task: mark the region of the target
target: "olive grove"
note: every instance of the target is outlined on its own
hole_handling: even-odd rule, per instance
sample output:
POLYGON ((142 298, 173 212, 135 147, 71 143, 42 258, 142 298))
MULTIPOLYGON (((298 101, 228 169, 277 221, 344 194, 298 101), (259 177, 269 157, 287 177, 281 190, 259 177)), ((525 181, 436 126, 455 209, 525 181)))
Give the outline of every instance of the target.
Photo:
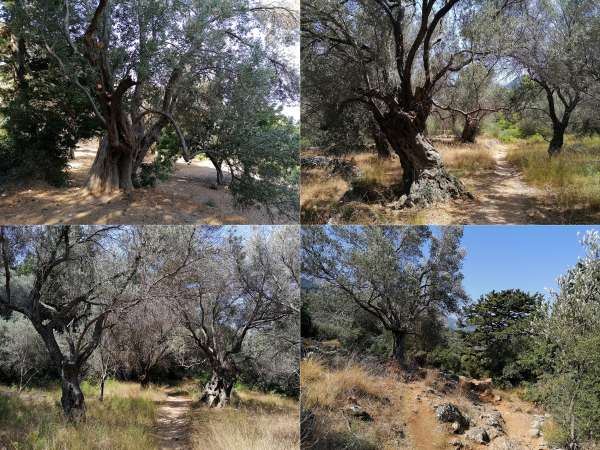
POLYGON ((87 378, 99 384, 101 399, 108 377, 138 381, 141 386, 189 377, 208 378, 208 383, 200 381, 199 395, 210 407, 228 404, 235 381, 241 380, 257 388, 297 395, 298 384, 299 318, 299 269, 297 228, 285 227, 259 231, 242 228, 196 227, 179 226, 113 227, 80 226, 14 227, 3 226, 0 233, 2 286, 0 300, 5 319, 0 320, 0 341, 6 346, 0 354, 0 379, 11 380, 21 386, 35 379, 37 369, 46 380, 60 380, 62 388, 62 407, 66 417, 73 422, 84 420, 86 407, 81 382, 87 378), (276 356, 281 363, 274 367, 271 358, 276 356))

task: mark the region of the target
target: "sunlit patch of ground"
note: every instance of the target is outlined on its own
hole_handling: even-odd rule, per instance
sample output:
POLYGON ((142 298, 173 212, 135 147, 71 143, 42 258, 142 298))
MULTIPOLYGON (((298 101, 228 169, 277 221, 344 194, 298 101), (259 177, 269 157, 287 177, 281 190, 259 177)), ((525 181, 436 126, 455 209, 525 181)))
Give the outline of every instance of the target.
MULTIPOLYGON (((3 223, 20 224, 47 224, 64 223, 85 224, 100 223, 123 224, 242 224, 249 223, 253 224, 272 223, 266 211, 255 208, 241 209, 236 207, 227 188, 221 187, 216 188, 216 173, 209 160, 193 160, 189 166, 182 159, 178 160, 176 171, 170 179, 154 188, 135 189, 130 195, 118 194, 107 196, 91 196, 84 189, 87 174, 95 156, 97 145, 96 140, 80 143, 75 153, 75 159, 69 162, 71 185, 66 188, 56 188, 39 181, 26 184, 12 183, 6 186, 0 186, 0 215, 3 223)), ((277 216, 276 223, 287 223, 289 219, 277 216)))

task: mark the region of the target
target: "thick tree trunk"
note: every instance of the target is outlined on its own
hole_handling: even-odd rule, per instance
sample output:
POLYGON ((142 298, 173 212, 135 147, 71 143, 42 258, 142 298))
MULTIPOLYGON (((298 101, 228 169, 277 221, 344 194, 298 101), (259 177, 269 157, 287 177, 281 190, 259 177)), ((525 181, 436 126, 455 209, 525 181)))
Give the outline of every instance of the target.
POLYGON ((89 191, 93 193, 110 193, 119 190, 130 192, 133 188, 132 178, 133 172, 133 148, 126 152, 119 149, 115 149, 110 146, 108 137, 104 136, 100 141, 98 151, 90 171, 86 186, 89 191))
POLYGON ((210 407, 222 407, 227 405, 230 401, 231 394, 235 381, 235 377, 226 371, 214 371, 210 381, 205 386, 200 400, 206 403, 210 407))
POLYGON ((78 422, 85 419, 85 407, 84 396, 80 388, 80 368, 75 364, 64 362, 61 369, 62 393, 61 402, 62 408, 66 418, 72 422, 78 422))
POLYGON ((460 141, 464 143, 474 143, 479 127, 479 121, 476 119, 466 117, 465 120, 463 129, 461 134, 460 141))
POLYGON ((398 363, 401 367, 406 367, 405 354, 405 349, 406 333, 400 332, 393 332, 394 336, 393 357, 398 363))
POLYGON ((549 144, 548 151, 550 157, 558 155, 561 151, 563 146, 564 140, 565 127, 561 125, 557 124, 553 126, 553 133, 552 138, 549 144))
POLYGON ((405 196, 403 206, 425 206, 451 198, 457 198, 468 195, 461 182, 445 170, 440 155, 433 145, 423 134, 424 124, 419 125, 413 115, 405 112, 388 113, 381 121, 382 129, 394 151, 398 154, 403 170, 401 185, 402 192, 405 196))

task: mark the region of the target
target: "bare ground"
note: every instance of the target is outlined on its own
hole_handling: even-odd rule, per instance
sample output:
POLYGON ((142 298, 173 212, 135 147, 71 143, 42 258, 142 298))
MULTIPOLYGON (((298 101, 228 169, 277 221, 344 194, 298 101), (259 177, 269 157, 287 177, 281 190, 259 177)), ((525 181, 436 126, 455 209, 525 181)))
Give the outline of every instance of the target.
POLYGON ((191 409, 192 399, 187 395, 177 392, 167 392, 167 400, 159 402, 159 407, 157 420, 154 433, 158 441, 159 449, 164 450, 188 450, 192 448, 190 440, 191 430, 191 409))
MULTIPOLYGON (((153 188, 140 188, 128 195, 120 193, 108 196, 93 196, 85 191, 84 186, 97 149, 97 140, 79 143, 74 159, 70 163, 71 186, 64 188, 56 188, 42 182, 23 184, 13 183, 0 187, 0 218, 3 223, 18 224, 53 224, 62 223, 85 224, 213 224, 257 224, 272 223, 266 211, 257 208, 241 209, 235 206, 231 195, 226 187, 216 186, 216 173, 209 160, 193 160, 189 165, 181 159, 177 161, 176 170, 169 180, 153 188)), ((288 222, 283 218, 276 218, 278 223, 288 222)))

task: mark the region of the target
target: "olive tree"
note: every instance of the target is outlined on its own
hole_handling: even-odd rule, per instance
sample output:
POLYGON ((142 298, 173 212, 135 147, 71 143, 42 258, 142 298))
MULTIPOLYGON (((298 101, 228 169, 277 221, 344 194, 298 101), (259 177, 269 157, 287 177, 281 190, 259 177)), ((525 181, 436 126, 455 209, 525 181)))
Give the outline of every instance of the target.
POLYGON ((600 45, 597 34, 593 33, 593 17, 599 15, 598 4, 594 0, 531 1, 523 11, 521 22, 516 23, 516 29, 522 37, 522 42, 515 46, 512 55, 531 80, 536 84, 546 100, 546 106, 543 110, 550 120, 552 128, 552 135, 547 152, 552 156, 560 153, 564 142, 564 135, 570 123, 571 117, 576 108, 589 99, 588 95, 594 82, 590 76, 588 50, 600 45), (595 36, 596 42, 590 41, 595 36))
POLYGON ((83 368, 100 342, 110 316, 131 305, 128 289, 137 271, 140 257, 133 252, 127 252, 127 239, 117 227, 84 227, 58 226, 36 227, 15 227, 1 226, 0 231, 0 273, 4 282, 0 291, 0 303, 3 307, 23 315, 29 320, 43 341, 51 360, 60 372, 62 393, 61 404, 65 415, 69 420, 78 421, 85 417, 84 396, 80 388, 83 368))
POLYGON ((448 79, 434 98, 433 103, 437 109, 461 116, 463 120, 463 126, 459 141, 467 143, 473 143, 480 129, 481 122, 485 117, 504 109, 508 99, 503 97, 502 89, 497 84, 494 78, 496 74, 493 66, 487 67, 483 64, 472 64, 459 73, 456 77, 448 79))
POLYGON ((282 43, 259 38, 261 31, 270 30, 274 22, 270 17, 292 14, 284 7, 255 5, 245 0, 231 0, 223 2, 209 2, 194 0, 177 1, 69 0, 50 2, 43 0, 24 0, 19 3, 20 20, 29 40, 37 42, 74 89, 78 89, 86 97, 103 133, 87 184, 92 192, 108 192, 120 189, 128 191, 133 188, 132 178, 166 126, 172 126, 180 140, 182 155, 188 161, 191 157, 182 132, 174 117, 187 86, 195 81, 208 78, 219 68, 227 69, 229 62, 246 49, 262 61, 269 61, 275 66, 283 84, 293 81, 293 71, 281 56, 282 43))
POLYGON ((308 280, 333 289, 334 295, 354 304, 376 319, 394 337, 393 356, 401 365, 405 365, 405 345, 408 335, 419 335, 419 324, 429 317, 438 317, 457 312, 468 298, 462 286, 463 277, 461 269, 464 252, 460 245, 462 228, 443 228, 438 235, 427 227, 407 227, 313 227, 302 229, 303 272, 308 280))
POLYGON ((551 362, 551 372, 543 379, 548 393, 546 397, 554 417, 568 432, 567 448, 575 448, 588 438, 597 439, 600 435, 598 407, 598 383, 600 379, 598 348, 600 341, 600 285, 598 281, 600 272, 600 235, 596 232, 589 232, 583 239, 587 254, 559 280, 559 289, 554 294, 545 318, 535 324, 544 339, 551 344, 554 350, 551 362))
MULTIPOLYGON (((370 113, 401 162, 403 173, 400 184, 409 204, 425 204, 444 199, 463 196, 466 191, 459 181, 448 173, 444 167, 439 153, 424 134, 427 120, 433 108, 433 96, 439 83, 451 74, 458 73, 474 61, 503 50, 504 40, 498 38, 504 12, 513 2, 442 0, 379 0, 334 2, 329 0, 310 0, 302 3, 301 25, 303 61, 326 68, 330 86, 335 89, 332 110, 342 111, 347 105, 359 105, 370 113)), ((317 96, 302 101, 313 102, 312 108, 317 108, 327 97, 317 96)))
MULTIPOLYGON (((240 372, 239 359, 243 351, 245 342, 251 337, 274 333, 282 322, 293 319, 295 311, 299 311, 298 264, 290 260, 290 255, 298 252, 297 240, 293 240, 293 234, 297 234, 297 227, 286 227, 279 238, 277 233, 258 232, 248 237, 229 235, 213 237, 208 245, 207 237, 191 237, 180 241, 180 253, 184 256, 177 272, 164 281, 164 295, 169 297, 182 333, 182 337, 195 361, 187 361, 190 365, 195 363, 207 366, 211 372, 211 378, 202 389, 201 399, 209 405, 222 407, 229 402, 231 392, 240 372), (284 239, 286 246, 275 245, 277 239, 284 239)), ((194 236, 195 229, 188 231, 194 236)))

